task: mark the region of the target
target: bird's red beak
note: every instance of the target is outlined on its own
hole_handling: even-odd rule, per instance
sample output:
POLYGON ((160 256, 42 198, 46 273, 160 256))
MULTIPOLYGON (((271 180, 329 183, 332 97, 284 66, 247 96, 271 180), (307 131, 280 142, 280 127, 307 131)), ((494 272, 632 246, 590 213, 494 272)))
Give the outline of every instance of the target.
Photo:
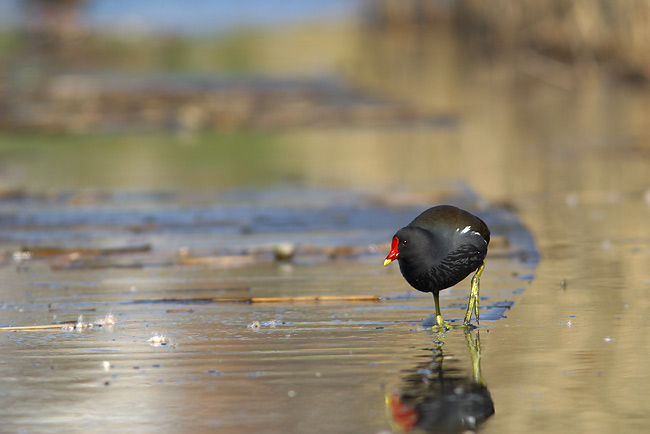
POLYGON ((391 250, 384 262, 384 266, 385 266, 389 264, 394 260, 398 258, 399 253, 398 251, 399 241, 398 237, 394 237, 392 241, 391 248, 391 250))

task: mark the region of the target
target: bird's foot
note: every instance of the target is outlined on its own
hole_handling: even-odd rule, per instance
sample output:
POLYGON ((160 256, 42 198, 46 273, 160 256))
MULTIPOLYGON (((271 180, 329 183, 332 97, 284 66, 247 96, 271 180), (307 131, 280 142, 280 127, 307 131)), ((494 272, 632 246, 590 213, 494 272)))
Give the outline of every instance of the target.
POLYGON ((475 324, 458 323, 454 321, 447 321, 440 319, 436 318, 436 323, 434 324, 430 321, 428 325, 426 319, 424 324, 426 328, 435 333, 441 333, 452 330, 457 330, 461 329, 467 332, 477 328, 475 324))
POLYGON ((443 331, 450 330, 452 327, 451 323, 442 319, 441 315, 437 315, 436 318, 436 325, 431 328, 443 331))
POLYGON ((455 324, 446 322, 442 325, 432 325, 428 327, 428 330, 436 335, 439 341, 443 341, 446 333, 455 330, 461 330, 465 333, 469 333, 478 327, 473 324, 455 324))

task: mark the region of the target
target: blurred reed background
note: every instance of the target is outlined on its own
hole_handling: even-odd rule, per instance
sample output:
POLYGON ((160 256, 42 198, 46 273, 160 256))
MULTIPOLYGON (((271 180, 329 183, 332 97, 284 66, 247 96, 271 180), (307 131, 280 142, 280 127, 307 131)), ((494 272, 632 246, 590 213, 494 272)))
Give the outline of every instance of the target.
MULTIPOLYGON (((542 169, 549 147, 576 137, 578 143, 593 135, 600 139, 624 132, 615 147, 634 148, 648 142, 645 92, 650 74, 650 4, 641 0, 545 2, 411 0, 293 1, 277 4, 256 0, 244 5, 236 1, 195 1, 190 8, 181 1, 30 0, 4 2, 0 7, 0 153, 5 169, 1 179, 5 188, 56 188, 99 187, 165 188, 187 182, 193 189, 273 184, 383 186, 396 184, 411 176, 422 185, 433 177, 465 179, 483 194, 504 197, 523 184, 508 181, 506 168, 529 165, 525 173, 553 174, 517 191, 537 191, 557 182, 557 161, 548 161, 549 170, 542 169)), ((588 171, 602 181, 602 168, 588 171)))
POLYGON ((626 0, 613 2, 604 0, 543 1, 525 0, 514 1, 500 0, 488 2, 477 0, 446 1, 442 0, 379 0, 366 2, 363 17, 370 26, 391 34, 412 34, 424 39, 431 30, 449 32, 456 35, 477 52, 494 55, 517 54, 522 62, 529 62, 532 68, 537 68, 542 60, 572 65, 583 73, 600 70, 624 79, 647 80, 650 75, 650 3, 643 0, 626 0))
MULTIPOLYGON (((229 77, 332 77, 360 90, 370 85, 374 93, 390 93, 392 77, 381 75, 382 63, 404 63, 425 87, 417 65, 432 61, 449 64, 448 73, 454 76, 454 58, 484 59, 562 88, 573 88, 589 81, 618 80, 645 84, 650 76, 650 3, 641 0, 611 1, 500 1, 389 0, 340 2, 332 12, 325 2, 307 2, 306 13, 290 18, 291 2, 277 14, 251 22, 232 19, 265 13, 262 4, 239 8, 232 2, 216 2, 217 7, 197 8, 194 27, 191 13, 174 25, 163 26, 145 13, 147 6, 125 6, 121 20, 102 19, 102 0, 27 0, 23 2, 6 2, 0 35, 0 129, 5 130, 83 131, 96 129, 98 112, 109 106, 146 127, 153 125, 191 129, 200 127, 233 128, 255 126, 285 127, 315 122, 312 117, 290 122, 292 116, 299 118, 306 112, 297 110, 267 119, 267 106, 283 99, 282 107, 308 105, 313 94, 320 103, 326 95, 351 96, 350 91, 327 82, 283 83, 272 91, 274 83, 235 86, 230 83, 190 80, 198 75, 229 77), (186 74, 171 84, 154 75, 160 72, 186 74), (208 88, 215 89, 218 97, 210 100, 214 107, 206 111, 209 101, 198 99, 208 88), (175 114, 156 108, 156 104, 165 99, 173 100, 175 114), (117 71, 149 75, 144 80, 115 75, 117 71), (137 92, 144 101, 128 101, 137 92)), ((127 125, 122 117, 111 124, 111 129, 127 125)), ((164 2, 173 14, 174 2, 164 2)), ((416 113, 410 109, 402 117, 416 113)), ((329 118, 337 117, 329 110, 329 118)))

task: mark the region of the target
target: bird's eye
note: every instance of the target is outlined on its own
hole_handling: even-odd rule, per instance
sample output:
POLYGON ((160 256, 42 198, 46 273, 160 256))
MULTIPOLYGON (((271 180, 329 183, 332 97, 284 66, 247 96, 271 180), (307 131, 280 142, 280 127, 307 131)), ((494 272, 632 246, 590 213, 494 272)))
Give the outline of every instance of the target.
POLYGON ((407 240, 403 240, 402 243, 404 245, 408 244, 408 241, 407 240))

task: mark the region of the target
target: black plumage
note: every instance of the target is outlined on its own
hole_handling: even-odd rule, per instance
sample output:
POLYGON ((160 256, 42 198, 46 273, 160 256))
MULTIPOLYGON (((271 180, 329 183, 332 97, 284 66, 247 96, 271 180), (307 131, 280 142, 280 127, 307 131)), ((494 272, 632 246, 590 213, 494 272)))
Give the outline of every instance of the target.
POLYGON ((479 278, 483 268, 490 238, 489 228, 481 219, 457 207, 446 205, 441 205, 426 210, 405 227, 399 230, 393 238, 390 252, 385 261, 384 266, 397 259, 402 274, 409 284, 419 291, 432 293, 436 306, 437 322, 439 326, 445 325, 440 315, 438 300, 439 291, 453 286, 475 271, 465 324, 469 324, 473 310, 478 320, 478 290, 479 278))

